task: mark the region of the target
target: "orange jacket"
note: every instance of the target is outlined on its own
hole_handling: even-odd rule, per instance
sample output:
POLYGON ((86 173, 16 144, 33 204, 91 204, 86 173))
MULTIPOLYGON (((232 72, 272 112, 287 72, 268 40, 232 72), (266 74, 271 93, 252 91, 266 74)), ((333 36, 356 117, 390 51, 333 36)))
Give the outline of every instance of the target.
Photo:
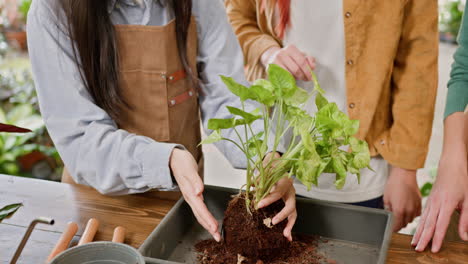
MULTIPOLYGON (((381 155, 391 164, 397 167, 408 169, 417 169, 423 167, 428 151, 428 145, 431 134, 438 80, 438 5, 436 0, 393 0, 389 1, 375 0, 344 0, 344 6, 346 53, 346 73, 348 112, 351 118, 360 120, 360 130, 357 137, 366 140, 369 144, 372 155, 381 155)), ((275 46, 281 47, 281 41, 275 32, 275 24, 277 20, 276 0, 226 0, 228 16, 244 52, 248 79, 252 80, 265 77, 265 71, 260 61, 261 55, 269 48, 275 46)), ((313 28, 321 25, 312 25, 310 31, 303 34, 313 34, 313 28)))

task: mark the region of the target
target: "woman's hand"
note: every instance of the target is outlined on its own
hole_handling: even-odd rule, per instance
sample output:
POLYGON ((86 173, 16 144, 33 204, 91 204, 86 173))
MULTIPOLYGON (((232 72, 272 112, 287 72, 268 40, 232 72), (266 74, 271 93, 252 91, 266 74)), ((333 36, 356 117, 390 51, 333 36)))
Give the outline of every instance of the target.
POLYGON ((392 167, 384 192, 384 202, 385 208, 393 212, 394 218, 394 222, 393 231, 396 232, 403 228, 415 218, 421 214, 421 196, 416 179, 416 171, 403 169, 402 168, 392 167))
MULTIPOLYGON (((287 218, 288 222, 282 234, 290 241, 292 241, 292 236, 291 232, 297 218, 296 204, 295 189, 293 185, 293 179, 285 177, 274 186, 269 195, 259 202, 258 207, 260 209, 268 206, 281 199, 285 202, 285 206, 272 220, 272 224, 275 225, 281 222, 287 218)), ((277 153, 270 153, 265 157, 264 164, 268 163, 272 158, 278 158, 281 156, 277 153)))
POLYGON ((262 64, 267 68, 269 64, 273 63, 278 65, 284 68, 290 72, 296 79, 304 81, 311 81, 312 77, 310 71, 310 70, 314 70, 316 66, 315 62, 315 58, 308 56, 303 53, 294 45, 289 45, 283 48, 273 47, 264 52, 261 58, 262 64))
POLYGON ((463 240, 468 241, 468 184, 467 163, 466 158, 460 160, 455 152, 452 157, 443 157, 440 163, 439 171, 439 175, 433 187, 423 214, 415 234, 412 241, 412 245, 416 247, 416 251, 424 251, 430 240, 432 239, 432 252, 437 253, 440 249, 452 216, 453 212, 458 208, 462 210, 459 226, 459 235, 463 240))
POLYGON ((460 236, 463 240, 468 241, 468 167, 467 160, 468 156, 467 152, 468 142, 468 116, 464 116, 462 112, 453 114, 445 119, 444 146, 442 156, 439 165, 438 175, 430 195, 421 220, 412 241, 412 245, 415 246, 417 251, 423 251, 432 238, 432 252, 439 252, 453 213, 457 208, 461 210, 461 214, 458 231, 460 236), (463 124, 465 118, 465 128, 463 124))
POLYGON ((192 155, 188 151, 175 148, 172 153, 170 160, 170 167, 174 176, 183 195, 185 200, 190 206, 199 223, 209 232, 218 243, 222 239, 218 230, 218 223, 211 213, 209 211, 204 202, 203 197, 204 185, 198 173, 198 166, 192 155))

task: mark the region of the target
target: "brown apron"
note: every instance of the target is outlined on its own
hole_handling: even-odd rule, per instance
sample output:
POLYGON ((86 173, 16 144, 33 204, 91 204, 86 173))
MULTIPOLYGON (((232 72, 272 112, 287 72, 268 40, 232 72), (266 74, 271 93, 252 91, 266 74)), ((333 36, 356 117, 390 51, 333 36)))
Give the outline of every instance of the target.
MULTIPOLYGON (((164 26, 116 25, 117 43, 119 50, 119 57, 122 95, 130 107, 122 111, 122 117, 118 124, 120 128, 132 133, 149 137, 159 142, 167 142, 180 144, 184 146, 192 153, 199 165, 199 172, 203 172, 203 160, 201 148, 197 146, 201 139, 198 98, 197 93, 183 68, 179 55, 176 37, 175 20, 164 26)), ((189 63, 193 72, 197 73, 196 62, 198 41, 196 23, 192 16, 188 35, 187 52, 189 63)), ((62 182, 75 183, 65 168, 62 178, 62 182)), ((158 192, 158 196, 165 196, 164 192, 158 192)), ((166 193, 170 197, 174 197, 174 194, 166 193)))

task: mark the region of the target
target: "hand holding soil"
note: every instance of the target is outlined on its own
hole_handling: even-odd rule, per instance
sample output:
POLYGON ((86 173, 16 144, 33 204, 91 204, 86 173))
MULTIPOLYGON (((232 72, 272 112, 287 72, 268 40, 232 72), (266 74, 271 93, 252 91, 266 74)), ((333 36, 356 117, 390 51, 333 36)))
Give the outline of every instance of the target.
MULTIPOLYGON (((271 220, 271 224, 275 225, 281 222, 287 218, 288 222, 282 234, 290 241, 292 241, 292 236, 291 232, 297 217, 295 194, 295 189, 293 185, 293 180, 287 177, 287 175, 275 185, 268 196, 261 200, 258 205, 258 210, 266 207, 281 199, 284 201, 285 205, 283 209, 271 220)), ((265 157, 264 161, 264 165, 265 165, 272 161, 274 167, 275 161, 273 160, 281 157, 277 152, 273 153, 270 153, 265 157)))
POLYGON ((203 200, 203 194, 204 186, 200 176, 198 174, 198 166, 194 158, 188 151, 175 148, 173 151, 170 160, 170 165, 173 175, 176 180, 185 200, 190 206, 197 220, 213 237, 218 242, 222 239, 218 230, 218 223, 216 220, 207 208, 203 200))

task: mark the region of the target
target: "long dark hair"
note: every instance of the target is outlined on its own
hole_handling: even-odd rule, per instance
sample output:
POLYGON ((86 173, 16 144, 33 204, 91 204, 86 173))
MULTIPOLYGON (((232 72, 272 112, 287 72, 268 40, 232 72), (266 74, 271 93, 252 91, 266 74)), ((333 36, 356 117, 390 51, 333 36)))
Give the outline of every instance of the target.
MULTIPOLYGON (((80 71, 81 79, 97 105, 105 110, 114 120, 118 121, 120 112, 123 107, 128 107, 121 94, 119 72, 119 57, 116 40, 116 34, 108 12, 108 7, 110 0, 58 0, 58 6, 65 16, 65 25, 71 40, 76 64, 80 71)), ((185 70, 195 86, 197 85, 197 77, 190 67, 187 55, 187 45, 188 31, 191 19, 192 7, 192 0, 167 0, 170 5, 175 16, 176 24, 176 36, 179 54, 182 63, 185 70)))

